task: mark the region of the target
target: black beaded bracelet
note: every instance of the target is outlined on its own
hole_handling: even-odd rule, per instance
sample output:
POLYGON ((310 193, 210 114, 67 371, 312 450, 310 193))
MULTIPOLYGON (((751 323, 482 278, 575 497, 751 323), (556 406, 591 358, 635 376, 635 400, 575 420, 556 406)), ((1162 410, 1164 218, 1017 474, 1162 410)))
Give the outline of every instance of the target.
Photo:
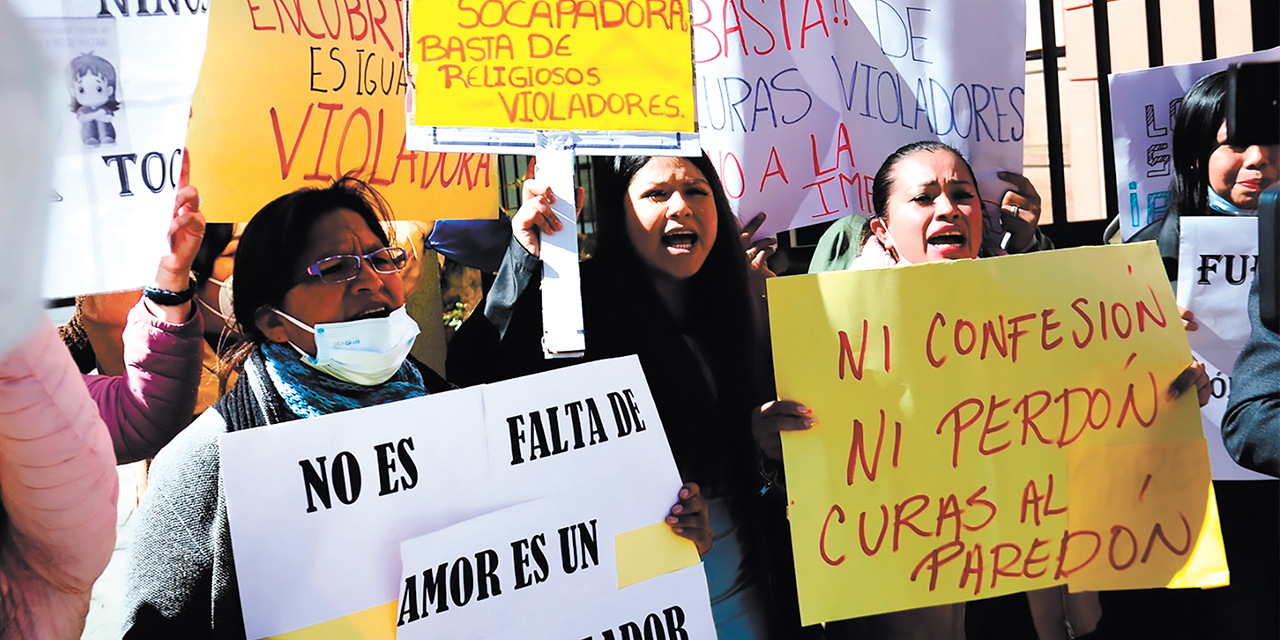
POLYGON ((144 288, 144 294, 146 298, 157 305, 166 306, 177 306, 188 302, 193 298, 196 288, 194 279, 193 277, 187 288, 183 290, 175 292, 150 286, 144 288))

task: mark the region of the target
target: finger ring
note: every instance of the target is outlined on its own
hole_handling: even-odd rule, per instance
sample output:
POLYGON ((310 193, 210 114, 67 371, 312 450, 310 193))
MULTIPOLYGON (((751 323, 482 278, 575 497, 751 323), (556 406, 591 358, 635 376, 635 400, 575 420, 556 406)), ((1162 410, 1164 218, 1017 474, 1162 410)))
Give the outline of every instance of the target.
POLYGON ((1012 211, 1011 211, 1013 215, 1017 216, 1019 214, 1020 208, 1018 205, 1014 204, 1015 205, 1011 205, 1012 211))

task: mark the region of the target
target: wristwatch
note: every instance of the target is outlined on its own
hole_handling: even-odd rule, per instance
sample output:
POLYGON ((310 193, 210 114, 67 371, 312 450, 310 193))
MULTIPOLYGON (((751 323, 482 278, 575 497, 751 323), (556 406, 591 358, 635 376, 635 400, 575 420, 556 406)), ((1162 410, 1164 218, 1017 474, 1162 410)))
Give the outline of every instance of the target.
POLYGON ((150 286, 144 287, 144 294, 146 298, 157 305, 166 306, 177 306, 189 302, 193 297, 196 290, 195 279, 192 277, 187 288, 177 292, 150 286))

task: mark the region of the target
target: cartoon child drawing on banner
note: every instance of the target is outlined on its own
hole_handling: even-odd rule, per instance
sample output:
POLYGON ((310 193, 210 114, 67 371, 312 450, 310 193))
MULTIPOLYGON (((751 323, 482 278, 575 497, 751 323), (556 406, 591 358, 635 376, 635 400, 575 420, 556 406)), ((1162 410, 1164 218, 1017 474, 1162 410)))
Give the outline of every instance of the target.
POLYGON ((115 68, 110 62, 90 52, 78 56, 71 61, 69 68, 71 73, 72 109, 81 123, 81 134, 84 145, 92 147, 115 144, 116 133, 113 121, 114 115, 122 106, 116 97, 117 77, 115 68))

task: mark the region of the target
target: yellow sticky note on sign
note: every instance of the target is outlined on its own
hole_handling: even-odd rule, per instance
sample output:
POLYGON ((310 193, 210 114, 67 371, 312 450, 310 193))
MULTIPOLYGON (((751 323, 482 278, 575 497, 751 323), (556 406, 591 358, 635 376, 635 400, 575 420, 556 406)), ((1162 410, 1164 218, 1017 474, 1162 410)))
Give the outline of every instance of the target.
POLYGON ((273 640, 395 640, 397 603, 390 602, 332 620, 302 628, 297 630, 269 637, 273 640))
POLYGON ((693 542, 676 535, 664 521, 620 534, 615 537, 619 589, 700 563, 700 557, 693 542))
POLYGON ((1172 575, 1167 587, 1220 586, 1228 583, 1228 573, 1212 488, 1206 442, 1202 440, 1125 444, 1069 451, 1069 538, 1062 543, 1067 552, 1064 564, 1071 571, 1070 584, 1073 590, 1145 588, 1162 576, 1172 575), (1194 510, 1180 497, 1198 492, 1209 507, 1194 510))

